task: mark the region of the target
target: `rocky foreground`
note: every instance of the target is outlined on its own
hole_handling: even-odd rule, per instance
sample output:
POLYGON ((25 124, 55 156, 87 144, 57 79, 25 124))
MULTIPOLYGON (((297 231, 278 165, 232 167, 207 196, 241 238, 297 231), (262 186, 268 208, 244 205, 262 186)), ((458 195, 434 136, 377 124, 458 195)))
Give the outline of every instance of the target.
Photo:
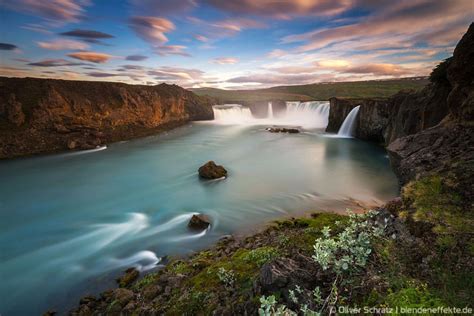
MULTIPOLYGON (((84 297, 72 315, 144 315, 155 314, 178 315, 325 315, 335 311, 341 313, 372 314, 395 313, 395 308, 405 308, 408 313, 472 313, 474 298, 474 216, 473 207, 474 159, 473 155, 474 65, 474 24, 457 46, 452 58, 438 66, 431 76, 432 84, 422 91, 399 94, 388 101, 378 100, 359 100, 351 105, 362 102, 360 114, 359 134, 371 119, 379 123, 364 132, 377 136, 373 139, 387 143, 393 167, 403 186, 399 198, 372 212, 362 215, 343 216, 321 212, 314 213, 309 218, 289 219, 272 223, 261 232, 243 239, 225 237, 213 248, 197 253, 189 258, 172 260, 166 268, 139 278, 137 271, 129 270, 120 281, 120 287, 103 293, 98 297, 84 297), (393 108, 378 107, 373 105, 390 103, 393 108), (364 111, 362 104, 374 104, 364 111), (419 308, 433 308, 424 311, 419 308)), ((338 123, 330 122, 329 128, 334 128, 338 123)))
POLYGON ((21 156, 70 150, 91 149, 112 142, 150 135, 165 130, 181 125, 192 120, 206 120, 213 119, 212 103, 208 98, 199 96, 176 85, 161 84, 156 86, 129 85, 120 83, 73 81, 46 79, 0 77, 0 159, 21 156))

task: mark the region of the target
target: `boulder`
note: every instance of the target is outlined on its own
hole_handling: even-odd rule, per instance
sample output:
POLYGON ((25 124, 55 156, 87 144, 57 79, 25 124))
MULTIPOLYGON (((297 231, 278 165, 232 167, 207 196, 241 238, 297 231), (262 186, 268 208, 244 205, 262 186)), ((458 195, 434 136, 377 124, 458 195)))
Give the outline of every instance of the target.
POLYGON ((202 230, 207 229, 210 225, 211 224, 210 219, 207 215, 201 214, 196 214, 198 215, 193 215, 188 224, 188 228, 195 230, 202 230))
POLYGON ((266 129, 266 130, 272 133, 291 133, 289 134, 296 133, 300 133, 300 131, 296 128, 288 128, 270 127, 266 129))
POLYGON ((208 179, 217 179, 222 178, 227 176, 227 171, 224 167, 220 165, 216 165, 214 161, 209 161, 204 165, 200 167, 198 171, 201 178, 208 179))
POLYGON ((120 287, 127 287, 137 280, 139 276, 139 272, 135 267, 134 269, 133 267, 126 270, 124 275, 117 279, 117 283, 118 283, 120 287))

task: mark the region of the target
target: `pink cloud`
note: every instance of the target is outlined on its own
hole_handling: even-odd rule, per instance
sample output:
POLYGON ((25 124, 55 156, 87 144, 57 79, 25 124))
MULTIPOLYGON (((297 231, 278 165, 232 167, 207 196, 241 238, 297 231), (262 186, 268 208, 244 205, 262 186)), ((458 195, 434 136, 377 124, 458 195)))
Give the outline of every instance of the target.
POLYGON ((237 14, 247 14, 254 15, 269 16, 283 19, 287 19, 292 16, 297 16, 318 15, 323 16, 339 14, 347 10, 352 6, 354 1, 346 0, 281 0, 277 1, 271 0, 249 0, 233 1, 207 0, 206 2, 215 7, 221 10, 237 14))
POLYGON ((154 49, 155 53, 162 56, 173 55, 178 55, 188 57, 192 56, 184 50, 188 47, 180 45, 161 45, 154 47, 154 49))
POLYGON ((37 42, 38 46, 44 49, 53 50, 85 50, 89 48, 89 45, 83 42, 72 40, 68 40, 58 39, 60 40, 55 40, 47 42, 37 42))
POLYGON ((136 33, 139 36, 143 39, 152 44, 159 44, 166 43, 168 39, 165 34, 175 29, 175 25, 171 21, 164 18, 153 17, 149 16, 135 16, 130 18, 129 25, 136 33))
POLYGON ((0 2, 0 6, 5 6, 16 11, 42 17, 43 18, 53 22, 78 22, 84 14, 85 6, 91 5, 89 0, 50 0, 46 1, 34 0, 4 0, 0 2))
POLYGON ((85 61, 87 61, 95 63, 104 63, 108 61, 109 59, 113 57, 113 56, 107 54, 94 52, 74 52, 76 53, 72 53, 68 54, 69 57, 85 61))
POLYGON ((238 63, 239 59, 238 58, 230 57, 219 57, 221 58, 216 58, 212 61, 213 63, 222 65, 229 64, 234 64, 238 63))

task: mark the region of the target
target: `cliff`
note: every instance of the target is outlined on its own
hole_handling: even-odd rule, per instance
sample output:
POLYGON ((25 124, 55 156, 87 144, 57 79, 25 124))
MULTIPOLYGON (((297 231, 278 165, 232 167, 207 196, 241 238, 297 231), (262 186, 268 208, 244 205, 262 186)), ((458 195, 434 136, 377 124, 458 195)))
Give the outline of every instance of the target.
POLYGON ((9 158, 26 155, 53 152, 70 149, 84 149, 93 148, 101 144, 153 134, 164 129, 171 128, 192 120, 214 119, 210 99, 198 96, 193 93, 175 85, 162 84, 155 86, 130 85, 119 83, 54 80, 50 79, 18 78, 10 78, 0 77, 0 158, 9 158))
POLYGON ((272 103, 273 114, 278 116, 280 113, 284 113, 286 110, 286 102, 281 100, 275 100, 273 99, 269 101, 248 101, 238 102, 244 106, 249 107, 251 112, 254 117, 259 118, 264 118, 268 117, 268 103, 272 103))
POLYGON ((330 109, 329 120, 326 132, 337 133, 344 120, 353 108, 360 105, 359 114, 356 123, 356 137, 362 139, 382 143, 384 143, 384 131, 388 123, 391 105, 390 100, 381 98, 373 99, 353 99, 331 98, 330 101, 330 109))
POLYGON ((455 161, 473 161, 474 87, 474 24, 472 24, 457 46, 452 57, 443 62, 434 69, 430 77, 431 83, 421 90, 415 91, 402 91, 387 99, 348 99, 330 98, 331 107, 327 132, 337 132, 347 115, 355 106, 360 105, 355 135, 357 138, 385 143, 390 156, 392 165, 402 184, 433 171, 441 172, 445 169, 450 168, 455 161))
MULTIPOLYGON (((421 177, 431 172, 444 173, 449 171, 459 174, 460 185, 465 186, 468 192, 473 192, 474 156, 474 66, 474 22, 454 50, 453 57, 440 64, 432 73, 433 86, 427 98, 421 101, 430 100, 429 96, 439 94, 443 99, 433 101, 426 110, 431 112, 442 111, 447 108, 446 115, 439 119, 440 123, 435 126, 424 129, 423 123, 419 125, 422 130, 415 134, 398 138, 392 141, 387 148, 390 156, 392 165, 401 182, 406 183, 410 180, 421 177), (445 88, 436 89, 444 82, 445 88)), ((410 104, 415 103, 411 99, 410 104)))

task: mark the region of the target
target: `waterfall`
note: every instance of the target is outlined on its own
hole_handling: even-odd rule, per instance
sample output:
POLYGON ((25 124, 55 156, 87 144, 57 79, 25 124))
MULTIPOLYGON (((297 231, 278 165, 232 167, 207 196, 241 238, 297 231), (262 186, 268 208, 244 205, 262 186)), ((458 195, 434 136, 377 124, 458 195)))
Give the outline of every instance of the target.
POLYGON ((224 105, 219 105, 213 106, 214 118, 214 122, 221 124, 246 124, 251 123, 254 119, 249 108, 242 106, 238 104, 228 104, 224 105))
POLYGON ((330 107, 329 102, 325 101, 311 101, 307 102, 287 102, 287 110, 284 119, 290 123, 288 124, 294 124, 309 128, 325 128, 328 123, 329 111, 330 107))
POLYGON ((268 113, 267 117, 271 119, 272 117, 273 119, 273 111, 272 102, 268 102, 268 110, 267 114, 268 113))
POLYGON ((257 119, 252 116, 250 109, 239 104, 213 105, 214 117, 214 123, 232 125, 276 125, 299 126, 308 129, 321 129, 326 127, 328 123, 329 111, 330 106, 328 101, 311 101, 307 102, 286 102, 286 112, 274 117, 272 102, 268 102, 268 113, 267 118, 257 119))
POLYGON ((347 137, 353 137, 356 125, 355 123, 359 110, 360 106, 356 106, 356 107, 352 109, 345 119, 338 132, 338 136, 347 137))

